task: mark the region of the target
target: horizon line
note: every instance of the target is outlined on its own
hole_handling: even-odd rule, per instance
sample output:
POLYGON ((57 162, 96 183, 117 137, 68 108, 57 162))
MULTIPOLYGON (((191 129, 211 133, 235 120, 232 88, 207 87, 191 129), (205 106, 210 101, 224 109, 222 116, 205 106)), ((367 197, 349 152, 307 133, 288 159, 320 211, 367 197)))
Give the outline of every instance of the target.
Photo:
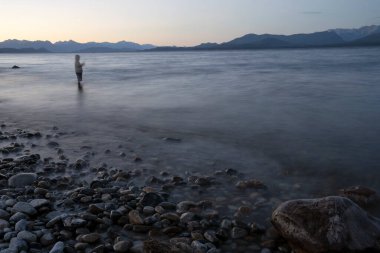
MULTIPOLYGON (((0 41, 0 43, 11 40, 23 41, 36 42, 40 41, 41 42, 49 42, 53 44, 59 43, 62 42, 73 42, 81 44, 92 43, 112 43, 114 44, 122 42, 132 43, 140 45, 149 45, 157 47, 175 46, 177 45, 156 45, 152 43, 142 43, 131 41, 126 40, 112 41, 91 41, 81 42, 73 39, 61 40, 54 41, 50 40, 42 39, 33 40, 23 39, 10 38, 2 41, 0 41)), ((321 30, 310 32, 288 33, 290 34, 284 33, 283 34, 277 33, 256 33, 252 32, 244 34, 234 38, 239 38, 249 34, 264 35, 270 34, 275 35, 284 35, 286 36, 300 34, 306 34, 322 32, 328 32, 332 30, 343 29, 358 29, 366 27, 376 26, 380 26, 380 24, 373 24, 369 25, 365 25, 355 28, 333 28, 325 30, 321 30)), ((207 41, 209 42, 200 42, 200 44, 209 43, 222 43, 227 41, 217 42, 207 41)), ((195 45, 183 45, 181 46, 177 46, 180 47, 190 47, 195 45)))

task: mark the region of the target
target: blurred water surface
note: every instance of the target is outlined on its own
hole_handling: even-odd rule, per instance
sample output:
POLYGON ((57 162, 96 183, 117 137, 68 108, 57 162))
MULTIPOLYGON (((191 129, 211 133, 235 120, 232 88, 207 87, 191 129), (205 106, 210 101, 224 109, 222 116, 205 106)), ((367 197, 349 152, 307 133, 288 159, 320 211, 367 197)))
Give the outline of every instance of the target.
POLYGON ((361 183, 380 190, 380 169, 380 48, 375 48, 350 49, 267 50, 259 51, 121 53, 117 54, 82 54, 81 59, 84 63, 84 92, 78 92, 74 70, 74 54, 0 54, 0 116, 3 122, 15 122, 33 129, 42 129, 57 125, 62 129, 79 132, 77 139, 66 140, 72 147, 91 142, 100 149, 117 142, 129 142, 145 157, 154 157, 161 161, 157 166, 176 171, 180 174, 190 170, 211 173, 215 170, 233 167, 251 176, 267 182, 298 183, 305 185, 306 192, 331 192, 337 188, 361 183), (167 143, 161 139, 165 137, 181 138, 181 143, 167 143), (20 65, 20 69, 9 69, 14 65, 20 65))

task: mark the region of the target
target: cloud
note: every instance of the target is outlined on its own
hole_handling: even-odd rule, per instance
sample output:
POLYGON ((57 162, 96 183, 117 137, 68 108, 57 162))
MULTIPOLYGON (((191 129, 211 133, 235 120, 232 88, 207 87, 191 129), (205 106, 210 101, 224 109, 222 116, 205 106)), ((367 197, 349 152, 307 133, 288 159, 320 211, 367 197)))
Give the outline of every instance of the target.
POLYGON ((300 13, 303 13, 301 14, 312 15, 319 15, 323 13, 319 11, 304 11, 300 13))

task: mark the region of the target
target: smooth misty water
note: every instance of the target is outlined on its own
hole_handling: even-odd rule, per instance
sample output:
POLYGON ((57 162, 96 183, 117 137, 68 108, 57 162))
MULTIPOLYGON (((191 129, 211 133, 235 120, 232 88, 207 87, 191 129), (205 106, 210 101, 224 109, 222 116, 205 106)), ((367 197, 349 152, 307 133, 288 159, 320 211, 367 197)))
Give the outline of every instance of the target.
MULTIPOLYGON (((56 54, 16 55, 0 54, 0 116, 2 121, 39 130, 49 129, 55 125, 68 132, 77 133, 61 140, 75 154, 81 145, 94 145, 101 154, 107 147, 113 151, 120 144, 127 148, 127 152, 136 153, 158 171, 164 169, 183 174, 187 171, 197 171, 204 174, 211 174, 216 170, 232 167, 269 184, 300 184, 304 192, 319 194, 332 194, 341 187, 361 184, 380 189, 380 183, 377 179, 380 174, 380 48, 358 49, 270 50, 260 51, 138 53, 114 54, 82 54, 82 60, 86 62, 84 77, 84 92, 78 92, 74 72, 74 54, 56 54), (182 143, 173 143, 162 141, 164 137, 182 138, 182 143), (22 69, 12 70, 8 67, 18 64, 22 69)), ((125 166, 126 162, 115 157, 103 155, 99 159, 118 166, 125 166)))

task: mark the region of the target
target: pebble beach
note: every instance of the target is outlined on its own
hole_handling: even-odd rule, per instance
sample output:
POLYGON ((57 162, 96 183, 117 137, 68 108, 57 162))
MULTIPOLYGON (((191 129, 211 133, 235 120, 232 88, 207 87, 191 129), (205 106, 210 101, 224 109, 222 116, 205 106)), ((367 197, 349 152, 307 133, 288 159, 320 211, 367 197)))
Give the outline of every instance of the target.
MULTIPOLYGON (((205 175, 178 176, 162 170, 157 176, 150 175, 149 170, 141 169, 120 170, 103 164, 93 165, 92 159, 95 155, 89 146, 79 147, 83 154, 80 159, 75 160, 65 155, 65 150, 60 147, 59 138, 63 134, 58 127, 53 127, 49 133, 40 132, 29 129, 19 129, 5 124, 0 127, 1 151, 0 170, 1 174, 0 219, 1 235, 0 252, 177 252, 290 252, 290 249, 268 222, 270 218, 262 220, 252 220, 253 213, 262 212, 261 217, 272 208, 270 195, 265 184, 257 179, 246 178, 236 170, 229 168, 205 175), (215 187, 231 183, 237 192, 248 193, 251 202, 245 201, 246 205, 233 206, 234 199, 230 203, 222 198, 216 199, 210 198, 215 187), (39 149, 43 153, 55 153, 55 156, 43 157, 34 149, 39 149), (38 148, 36 143, 46 143, 38 148)), ((142 158, 136 156, 129 158, 138 164, 144 162, 142 158)), ((118 156, 128 156, 120 151, 118 156)), ((173 138, 164 141, 180 141, 173 138)), ((104 150, 105 155, 112 150, 104 150)))

